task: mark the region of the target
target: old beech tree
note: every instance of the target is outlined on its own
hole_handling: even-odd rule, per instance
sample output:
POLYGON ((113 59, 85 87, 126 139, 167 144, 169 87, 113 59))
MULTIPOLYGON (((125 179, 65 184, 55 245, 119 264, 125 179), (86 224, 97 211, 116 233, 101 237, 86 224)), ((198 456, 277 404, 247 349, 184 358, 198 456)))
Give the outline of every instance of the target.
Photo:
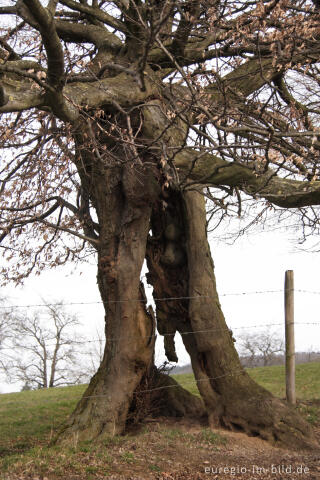
MULTIPOLYGON (((204 404, 179 388, 158 389, 163 413, 181 415, 206 411, 210 425, 221 425, 274 441, 303 446, 315 444, 311 430, 293 409, 253 382, 242 368, 218 300, 213 265, 207 239, 206 195, 211 198, 213 222, 235 204, 240 212, 249 201, 268 209, 279 208, 300 211, 305 227, 316 225, 316 205, 320 204, 319 157, 319 67, 320 45, 319 2, 283 0, 260 1, 226 0, 48 0, 9 0, 0 7, 1 30, 0 45, 1 177, 1 247, 9 266, 2 269, 3 281, 21 281, 29 272, 82 259, 91 252, 96 254, 98 287, 105 307, 106 346, 102 363, 60 436, 64 442, 76 434, 82 439, 97 439, 124 431, 129 413, 135 406, 135 395, 153 368, 155 328, 165 339, 167 359, 175 361, 174 332, 180 332, 190 357, 204 404), (157 312, 147 308, 140 274, 145 258, 148 266, 148 282, 153 288, 157 312)), ((152 373, 154 385, 173 386, 173 379, 152 373)))

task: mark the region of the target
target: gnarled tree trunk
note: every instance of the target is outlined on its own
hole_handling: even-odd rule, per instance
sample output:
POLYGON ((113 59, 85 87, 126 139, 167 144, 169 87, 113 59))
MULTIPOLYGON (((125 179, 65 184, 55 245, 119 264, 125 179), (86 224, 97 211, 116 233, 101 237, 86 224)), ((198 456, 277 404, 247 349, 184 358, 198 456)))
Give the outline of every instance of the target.
POLYGON ((145 258, 147 238, 150 226, 150 218, 153 204, 158 198, 160 191, 156 178, 158 174, 156 168, 150 168, 151 159, 147 159, 148 167, 121 162, 116 148, 117 157, 107 165, 98 162, 94 150, 83 145, 81 140, 84 133, 82 127, 77 135, 79 160, 78 170, 89 197, 97 213, 100 227, 99 235, 100 243, 97 249, 98 261, 97 281, 105 310, 105 328, 106 342, 103 360, 97 372, 93 377, 81 400, 59 435, 59 441, 68 442, 74 435, 78 440, 97 439, 123 433, 129 416, 129 410, 135 407, 135 394, 140 395, 140 382, 145 385, 145 376, 152 375, 152 385, 160 398, 158 412, 166 412, 171 415, 205 414, 202 402, 183 389, 172 379, 165 375, 160 375, 154 367, 155 321, 152 309, 147 308, 144 288, 140 280, 141 269, 145 258), (172 385, 175 384, 176 395, 171 394, 172 385))
POLYGON ((158 191, 152 188, 152 177, 156 172, 150 166, 136 165, 132 168, 125 160, 124 152, 113 144, 113 157, 103 158, 92 148, 83 145, 82 140, 84 134, 90 134, 82 124, 76 136, 78 160, 78 170, 83 184, 96 211, 100 228, 99 235, 100 242, 97 248, 98 264, 97 279, 101 297, 105 308, 105 324, 106 344, 103 360, 60 437, 67 440, 73 433, 80 439, 93 439, 122 433, 125 427, 129 408, 132 401, 133 393, 153 360, 155 332, 154 318, 147 307, 140 276, 145 254, 152 204, 157 197, 158 191))
POLYGON ((165 212, 160 208, 154 210, 152 221, 153 236, 149 238, 147 254, 149 272, 148 281, 153 285, 156 298, 175 297, 175 301, 156 301, 158 323, 160 319, 160 331, 165 337, 165 345, 168 357, 174 360, 175 354, 173 338, 175 331, 179 331, 190 357, 200 393, 206 406, 211 426, 222 425, 237 431, 243 431, 250 435, 259 436, 268 440, 288 445, 304 447, 316 445, 310 426, 291 408, 254 382, 242 367, 232 339, 232 335, 226 324, 219 301, 215 282, 214 269, 206 234, 206 216, 204 199, 202 195, 196 192, 187 192, 183 194, 172 192, 167 202, 168 206, 165 212))
POLYGON ((203 196, 196 192, 185 192, 160 189, 159 171, 153 158, 144 159, 148 166, 126 162, 125 148, 114 143, 108 147, 112 150, 112 157, 104 158, 96 150, 95 145, 82 144, 84 134, 90 135, 86 125, 81 124, 76 134, 78 169, 82 184, 97 214, 99 226, 98 263, 98 283, 106 314, 106 344, 103 361, 60 436, 61 441, 68 441, 72 435, 80 439, 96 439, 124 432, 129 415, 136 404, 135 395, 139 393, 149 371, 154 375, 153 384, 159 394, 153 398, 162 414, 174 415, 195 414, 204 415, 203 404, 182 389, 169 378, 154 374, 153 361, 155 333, 154 316, 147 309, 140 274, 146 256, 149 269, 148 282, 153 285, 155 298, 168 300, 156 300, 158 331, 164 336, 166 353, 169 360, 177 361, 174 343, 174 334, 178 330, 190 355, 198 386, 206 408, 210 425, 222 425, 270 440, 302 446, 312 445, 313 439, 311 430, 294 411, 254 382, 242 367, 221 309, 216 289, 213 265, 206 234, 206 214, 203 196), (148 235, 151 223, 152 235, 148 235))

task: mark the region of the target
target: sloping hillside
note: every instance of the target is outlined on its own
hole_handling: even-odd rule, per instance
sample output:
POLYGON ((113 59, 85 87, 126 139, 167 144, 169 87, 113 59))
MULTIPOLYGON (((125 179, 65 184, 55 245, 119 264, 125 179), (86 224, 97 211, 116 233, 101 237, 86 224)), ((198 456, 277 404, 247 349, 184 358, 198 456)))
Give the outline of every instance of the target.
MULTIPOLYGON (((56 446, 48 448, 48 444, 61 424, 72 410, 84 390, 85 385, 77 386, 0 395, 0 469, 3 473, 1 478, 8 480, 20 480, 40 478, 52 480, 61 479, 87 480, 92 478, 138 480, 147 479, 168 480, 209 478, 204 468, 223 468, 229 465, 242 465, 246 470, 246 474, 240 474, 243 480, 252 479, 252 466, 257 465, 264 469, 262 479, 275 478, 284 478, 281 472, 272 473, 269 469, 270 465, 283 462, 283 458, 296 469, 301 464, 315 474, 312 478, 318 478, 318 455, 287 452, 273 447, 258 439, 220 430, 212 431, 205 425, 195 421, 174 419, 170 420, 160 420, 149 418, 141 428, 132 430, 127 436, 109 439, 102 444, 81 443, 74 439, 74 443, 67 448, 56 446)), ((311 363, 297 366, 297 396, 301 399, 298 408, 305 417, 318 431, 320 424, 320 363, 311 363)), ((279 366, 253 369, 249 371, 253 378, 277 395, 284 397, 284 368, 279 366)), ((197 388, 192 374, 176 375, 178 381, 192 392, 197 394, 197 388)), ((225 480, 235 478, 235 473, 230 471, 223 474, 225 480)), ((295 475, 290 475, 290 479, 295 479, 295 475)))

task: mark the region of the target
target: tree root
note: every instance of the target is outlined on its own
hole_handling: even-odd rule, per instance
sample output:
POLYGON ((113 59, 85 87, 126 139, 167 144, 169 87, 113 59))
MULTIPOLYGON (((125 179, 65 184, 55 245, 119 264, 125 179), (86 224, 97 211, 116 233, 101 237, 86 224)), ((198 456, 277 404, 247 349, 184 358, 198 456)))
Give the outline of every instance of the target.
POLYGON ((242 399, 234 398, 232 402, 230 400, 225 406, 223 415, 221 418, 221 424, 226 427, 234 431, 240 431, 245 433, 250 436, 257 436, 274 444, 296 449, 310 449, 319 448, 311 426, 298 414, 295 409, 279 399, 275 398, 270 395, 262 395, 248 399, 242 399))
POLYGON ((128 418, 128 423, 138 423, 148 416, 187 417, 193 417, 200 418, 206 416, 206 410, 202 399, 192 394, 179 385, 170 375, 159 372, 155 367, 141 383, 135 392, 128 418))
POLYGON ((167 375, 160 374, 159 383, 159 388, 163 388, 161 393, 162 399, 162 405, 159 411, 161 415, 177 417, 186 416, 200 418, 206 416, 206 410, 202 399, 192 394, 179 385, 173 378, 167 375))

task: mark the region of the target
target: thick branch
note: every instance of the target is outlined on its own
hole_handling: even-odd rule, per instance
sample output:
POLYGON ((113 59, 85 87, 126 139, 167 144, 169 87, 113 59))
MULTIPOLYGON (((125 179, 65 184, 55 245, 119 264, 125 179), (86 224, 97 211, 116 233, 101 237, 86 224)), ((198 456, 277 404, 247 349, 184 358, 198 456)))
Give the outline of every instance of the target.
POLYGON ((98 8, 92 7, 86 4, 77 2, 73 0, 60 0, 60 4, 61 3, 71 9, 79 12, 87 14, 108 25, 120 31, 125 32, 125 28, 124 24, 105 12, 98 8))
POLYGON ((244 98, 256 91, 269 82, 279 73, 278 67, 272 64, 272 58, 255 58, 247 61, 222 78, 221 83, 208 86, 206 91, 211 94, 211 98, 213 98, 225 102, 225 98, 226 94, 230 99, 230 95, 234 96, 236 101, 236 96, 239 95, 244 98))
POLYGON ((30 85, 26 85, 21 82, 9 82, 8 79, 5 83, 1 80, 2 85, 0 85, 0 113, 4 113, 17 112, 27 110, 33 108, 37 108, 41 109, 45 105, 44 96, 40 93, 30 89, 30 85), (26 86, 28 88, 22 88, 26 86))
POLYGON ((174 55, 178 62, 182 58, 183 60, 185 50, 188 40, 190 34, 193 26, 198 20, 198 16, 200 12, 200 6, 198 1, 193 0, 189 4, 187 3, 185 8, 185 12, 183 12, 179 23, 173 39, 170 51, 174 55))
POLYGON ((64 63, 63 50, 58 36, 56 30, 53 16, 49 12, 48 10, 42 7, 41 3, 37 0, 24 0, 24 4, 28 7, 30 13, 34 18, 38 25, 38 29, 41 34, 47 54, 48 70, 48 80, 50 85, 54 88, 61 91, 62 90, 64 75, 64 63))
POLYGON ((136 81, 129 75, 125 72, 114 77, 102 79, 92 83, 80 82, 76 82, 66 85, 61 94, 64 102, 64 106, 51 106, 51 102, 41 93, 35 93, 31 83, 26 84, 8 77, 1 79, 0 92, 0 113, 9 112, 20 111, 36 107, 39 108, 48 107, 53 109, 58 118, 65 120, 72 121, 76 118, 80 108, 92 108, 104 106, 110 106, 113 110, 115 102, 123 107, 129 107, 141 103, 152 94, 156 92, 156 85, 146 80, 146 91, 141 91, 136 81))
POLYGON ((283 101, 289 106, 295 107, 299 111, 303 114, 304 119, 305 123, 307 129, 311 130, 313 127, 312 123, 309 118, 308 112, 308 108, 303 104, 294 98, 294 96, 290 93, 282 75, 278 75, 280 76, 275 77, 273 81, 278 90, 279 93, 283 101))
MULTIPOLYGON (((40 87, 53 93, 55 92, 53 88, 48 84, 41 80, 36 74, 28 72, 29 71, 19 69, 19 68, 12 66, 11 63, 15 63, 19 64, 21 62, 8 62, 4 65, 0 65, 0 73, 12 73, 17 75, 21 77, 28 78, 32 80, 40 86, 40 87)), ((42 70, 40 66, 38 70, 42 70)), ((32 63, 34 62, 29 62, 32 63)))
POLYGON ((5 14, 3 15, 10 14, 16 14, 17 12, 17 10, 15 6, 2 6, 4 7, 0 7, 0 14, 5 14))
POLYGON ((57 33, 53 16, 48 9, 44 8, 38 0, 25 0, 20 2, 19 13, 33 26, 40 32, 47 55, 47 77, 48 83, 51 88, 46 94, 46 101, 50 106, 55 114, 64 121, 73 121, 76 119, 78 112, 71 108, 65 100, 62 94, 62 90, 64 85, 65 76, 64 67, 64 55, 61 43, 57 33))
POLYGON ((6 106, 9 100, 9 97, 5 91, 6 90, 2 87, 4 86, 0 86, 0 108, 6 106))
POLYGON ((86 42, 92 43, 99 48, 104 47, 116 52, 122 47, 122 42, 117 36, 109 32, 105 29, 95 25, 88 25, 62 20, 56 20, 56 29, 60 38, 67 42, 81 43, 86 42))
POLYGON ((174 162, 181 179, 185 176, 198 183, 213 186, 221 186, 238 187, 246 193, 254 197, 263 198, 276 205, 285 208, 297 208, 312 205, 320 205, 320 181, 308 182, 299 181, 281 178, 276 176, 272 170, 268 170, 265 174, 258 176, 254 170, 237 163, 227 162, 213 155, 207 154, 200 154, 190 149, 186 149, 177 155, 174 162))

